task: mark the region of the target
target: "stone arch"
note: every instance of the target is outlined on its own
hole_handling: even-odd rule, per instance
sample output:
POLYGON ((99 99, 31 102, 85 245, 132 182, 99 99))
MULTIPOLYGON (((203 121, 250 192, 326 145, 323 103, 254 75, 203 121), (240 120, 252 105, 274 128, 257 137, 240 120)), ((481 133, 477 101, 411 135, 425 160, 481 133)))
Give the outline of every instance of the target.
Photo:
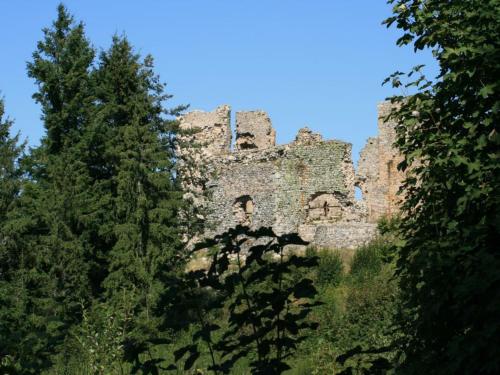
POLYGON ((253 199, 248 195, 244 195, 235 199, 233 206, 233 213, 234 217, 239 224, 247 226, 251 225, 253 217, 255 207, 253 199))

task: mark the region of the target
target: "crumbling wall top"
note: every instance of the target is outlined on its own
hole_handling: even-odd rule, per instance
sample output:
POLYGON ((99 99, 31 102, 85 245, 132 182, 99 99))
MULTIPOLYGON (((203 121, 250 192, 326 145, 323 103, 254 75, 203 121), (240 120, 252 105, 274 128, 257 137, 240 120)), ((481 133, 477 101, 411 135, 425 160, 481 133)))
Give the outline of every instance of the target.
POLYGON ((323 141, 323 139, 321 135, 317 133, 312 132, 308 127, 304 127, 300 129, 299 130, 295 139, 295 144, 301 144, 308 145, 316 143, 323 141))
POLYGON ((201 147, 206 156, 217 156, 230 152, 232 135, 231 131, 230 116, 230 105, 221 105, 211 112, 197 111, 187 113, 179 118, 180 129, 186 133, 183 135, 184 141, 197 145, 201 147))
POLYGON ((275 131, 272 127, 271 121, 267 113, 263 111, 245 111, 236 113, 236 133, 235 150, 262 149, 273 147, 276 145, 276 135, 275 131))
POLYGON ((396 139, 396 122, 392 119, 388 120, 388 116, 395 105, 389 101, 385 101, 378 104, 378 135, 368 139, 367 143, 361 152, 358 166, 357 185, 361 188, 368 212, 368 221, 375 222, 382 217, 391 215, 397 212, 400 199, 397 193, 401 184, 404 179, 404 173, 396 168, 402 158, 398 151, 394 146, 396 139))

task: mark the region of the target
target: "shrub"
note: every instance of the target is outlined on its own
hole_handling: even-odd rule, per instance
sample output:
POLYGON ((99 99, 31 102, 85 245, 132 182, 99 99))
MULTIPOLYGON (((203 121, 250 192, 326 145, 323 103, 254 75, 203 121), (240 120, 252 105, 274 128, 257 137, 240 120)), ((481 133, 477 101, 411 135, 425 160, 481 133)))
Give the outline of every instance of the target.
POLYGON ((350 285, 347 291, 345 303, 345 311, 331 333, 334 345, 340 354, 332 366, 343 370, 341 374, 381 374, 394 367, 397 360, 398 352, 393 345, 394 341, 397 337, 397 333, 394 329, 394 321, 398 308, 398 291, 397 282, 393 277, 393 267, 389 265, 381 265, 377 274, 370 273, 374 269, 367 268, 363 278, 350 285))
POLYGON ((383 263, 383 256, 386 248, 381 241, 374 241, 359 248, 354 255, 352 259, 350 273, 355 278, 365 278, 379 273, 383 263))
POLYGON ((401 218, 397 215, 395 216, 391 216, 389 217, 385 216, 380 219, 377 223, 377 228, 380 234, 383 235, 394 235, 398 230, 398 226, 401 222, 401 218))
POLYGON ((339 251, 335 250, 323 249, 318 252, 319 262, 317 270, 317 279, 318 285, 324 286, 328 285, 335 286, 339 285, 342 279, 343 275, 344 267, 342 259, 339 251))

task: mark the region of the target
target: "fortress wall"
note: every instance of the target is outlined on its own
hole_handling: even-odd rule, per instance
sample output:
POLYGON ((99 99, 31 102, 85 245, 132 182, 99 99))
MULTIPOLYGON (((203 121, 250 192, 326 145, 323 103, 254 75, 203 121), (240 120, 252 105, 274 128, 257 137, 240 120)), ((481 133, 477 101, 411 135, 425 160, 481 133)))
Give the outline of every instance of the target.
POLYGON ((276 136, 275 131, 272 127, 271 120, 265 111, 245 111, 245 112, 236 112, 236 131, 235 150, 264 149, 276 146, 276 136))
POLYGON ((229 153, 231 148, 231 144, 232 136, 230 120, 230 107, 227 105, 221 105, 212 112, 196 111, 190 112, 179 118, 182 130, 187 133, 183 137, 183 141, 188 144, 185 149, 189 152, 193 151, 193 144, 201 151, 204 156, 217 156, 229 153))
POLYGON ((331 196, 336 198, 340 210, 347 210, 351 202, 351 197, 353 193, 347 183, 347 177, 343 172, 343 164, 350 161, 350 144, 338 141, 320 141, 319 143, 304 145, 291 144, 287 151, 279 160, 279 177, 276 193, 277 207, 275 227, 279 233, 294 232, 298 231, 300 225, 309 221, 318 221, 325 220, 333 222, 343 219, 341 217, 329 218, 324 214, 324 204, 327 204, 326 210, 333 209, 327 199, 331 196), (314 219, 307 214, 311 211, 310 202, 321 195, 325 196, 324 200, 315 207, 319 213, 314 219), (347 154, 349 159, 345 160, 347 154))
POLYGON ((249 225, 253 227, 272 226, 276 211, 275 193, 277 189, 275 160, 272 155, 261 154, 259 151, 250 153, 234 153, 231 157, 219 160, 214 168, 214 173, 208 185, 209 201, 207 207, 208 215, 207 220, 212 232, 221 233, 230 228, 242 223, 241 211, 246 208, 238 204, 242 199, 250 198, 253 203, 252 211, 247 213, 249 225))
POLYGON ((395 129, 397 124, 394 120, 385 120, 392 108, 392 104, 388 101, 378 104, 378 121, 379 153, 379 170, 380 178, 378 184, 385 187, 385 196, 384 203, 380 210, 380 216, 386 215, 390 216, 398 213, 398 206, 401 202, 402 198, 397 193, 405 176, 402 172, 398 171, 397 166, 403 159, 393 145, 396 140, 396 133, 395 129))
POLYGON ((361 152, 358 167, 357 183, 360 187, 363 193, 363 198, 366 203, 369 221, 374 222, 378 221, 381 217, 390 216, 397 213, 401 199, 397 194, 400 186, 404 178, 404 174, 397 170, 397 165, 401 162, 402 158, 393 146, 396 139, 396 134, 395 129, 396 123, 392 120, 387 122, 386 118, 391 110, 391 102, 383 102, 378 105, 378 135, 374 138, 369 138, 367 143, 361 152))
POLYGON ((379 137, 370 137, 360 153, 360 157, 358 161, 357 176, 356 183, 360 188, 362 192, 362 198, 366 205, 368 218, 371 222, 376 222, 381 215, 385 210, 385 205, 386 187, 380 184, 379 173, 379 137))
POLYGON ((182 117, 180 123, 181 129, 191 129, 197 127, 198 132, 182 139, 188 146, 179 152, 181 158, 187 155, 200 155, 199 178, 194 190, 203 193, 202 203, 206 212, 205 223, 205 236, 213 236, 239 224, 256 228, 264 226, 272 227, 278 234, 296 232, 316 246, 354 248, 372 239, 376 233, 376 221, 381 217, 395 212, 398 203, 395 194, 402 178, 396 168, 398 156, 392 147, 395 138, 394 124, 384 122, 383 117, 390 108, 385 102, 379 106, 379 136, 369 139, 361 154, 356 175, 352 161, 350 143, 334 140, 326 140, 306 128, 300 129, 294 142, 286 145, 275 146, 275 133, 268 115, 262 111, 237 112, 236 117, 236 133, 235 150, 230 150, 231 136, 229 106, 220 106, 213 112, 195 112, 182 117), (363 190, 363 200, 357 201, 354 196, 355 184, 363 190))

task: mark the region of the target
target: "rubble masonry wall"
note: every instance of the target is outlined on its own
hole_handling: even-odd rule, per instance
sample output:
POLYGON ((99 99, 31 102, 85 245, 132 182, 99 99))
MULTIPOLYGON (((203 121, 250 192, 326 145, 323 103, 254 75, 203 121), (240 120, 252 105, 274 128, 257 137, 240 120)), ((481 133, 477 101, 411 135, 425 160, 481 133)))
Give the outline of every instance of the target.
POLYGON ((390 107, 386 102, 379 105, 378 136, 369 139, 360 156, 356 175, 351 156, 351 144, 336 140, 326 140, 306 128, 300 129, 295 142, 284 145, 275 146, 275 133, 268 115, 262 111, 237 112, 234 151, 231 147, 230 106, 220 106, 213 112, 192 112, 180 118, 180 125, 182 130, 193 130, 192 134, 182 136, 185 147, 178 151, 181 160, 187 156, 199 162, 197 172, 191 171, 191 176, 197 176, 197 182, 186 183, 199 197, 197 201, 205 209, 205 236, 212 236, 238 224, 247 225, 254 228, 265 226, 273 228, 277 234, 297 232, 306 240, 317 246, 335 248, 354 248, 372 239, 376 234, 376 222, 380 217, 394 213, 397 208, 396 192, 402 177, 396 169, 398 156, 392 146, 394 139, 394 124, 385 122, 384 117, 390 107), (354 189, 357 184, 363 192, 363 200, 355 200, 354 189))

